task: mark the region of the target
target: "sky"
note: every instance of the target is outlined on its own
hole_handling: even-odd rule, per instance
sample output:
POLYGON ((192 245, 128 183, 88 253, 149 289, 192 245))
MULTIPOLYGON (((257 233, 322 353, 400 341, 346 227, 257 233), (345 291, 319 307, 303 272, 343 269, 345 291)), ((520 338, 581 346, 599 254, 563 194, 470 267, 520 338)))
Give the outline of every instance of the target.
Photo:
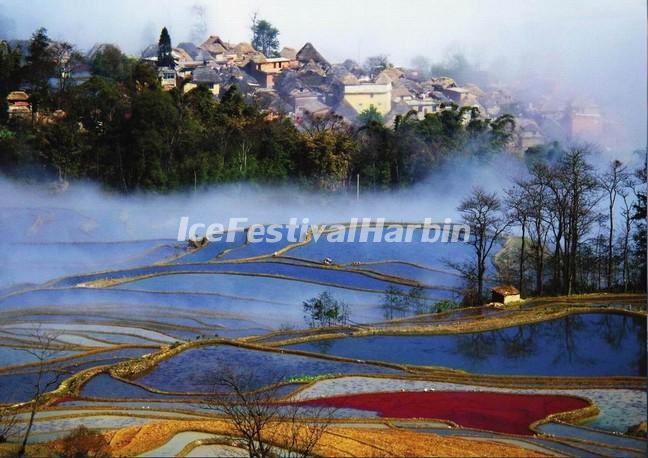
POLYGON ((279 28, 281 45, 298 48, 310 40, 329 61, 340 62, 348 57, 361 62, 369 55, 386 54, 396 65, 408 65, 418 54, 439 62, 451 52, 462 52, 471 60, 503 80, 532 80, 538 77, 554 81, 557 89, 570 96, 593 99, 623 120, 635 142, 644 145, 646 134, 646 0, 352 0, 121 0, 101 1, 73 0, 0 0, 0 38, 28 37, 39 25, 46 27, 51 37, 72 42, 82 49, 88 49, 97 42, 116 42, 125 52, 136 54, 146 45, 157 41, 161 27, 167 25, 174 43, 190 40, 196 18, 192 11, 194 5, 203 5, 208 34, 217 34, 227 41, 249 41, 250 18, 254 12, 279 28))

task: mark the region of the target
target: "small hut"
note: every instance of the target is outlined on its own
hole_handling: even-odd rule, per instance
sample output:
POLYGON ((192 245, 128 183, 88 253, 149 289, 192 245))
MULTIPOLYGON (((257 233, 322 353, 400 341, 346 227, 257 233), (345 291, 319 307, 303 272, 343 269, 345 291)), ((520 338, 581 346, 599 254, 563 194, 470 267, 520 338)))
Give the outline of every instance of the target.
POLYGON ((9 118, 27 118, 31 117, 32 113, 32 109, 31 105, 29 101, 29 96, 26 92, 20 91, 13 91, 8 94, 6 98, 8 107, 7 111, 9 118))
POLYGON ((509 285, 503 285, 491 289, 492 297, 492 302, 506 304, 520 300, 520 293, 516 287, 509 285))

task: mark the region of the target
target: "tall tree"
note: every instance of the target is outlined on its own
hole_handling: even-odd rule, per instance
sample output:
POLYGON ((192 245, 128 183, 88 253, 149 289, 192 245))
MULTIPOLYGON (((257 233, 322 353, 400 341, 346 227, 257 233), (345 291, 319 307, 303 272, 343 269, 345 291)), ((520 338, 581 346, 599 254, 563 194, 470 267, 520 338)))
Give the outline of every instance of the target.
POLYGON ((49 93, 49 78, 56 76, 56 65, 51 47, 50 46, 51 42, 48 36, 46 28, 39 28, 32 36, 29 46, 29 53, 26 59, 26 64, 23 68, 24 80, 29 84, 31 92, 30 99, 35 112, 39 105, 45 101, 49 93))
POLYGON ((633 217, 631 196, 632 182, 629 178, 624 185, 619 191, 619 195, 622 203, 621 214, 623 218, 624 226, 621 245, 622 255, 622 283, 624 292, 628 292, 629 282, 629 258, 630 238, 632 223, 632 215, 633 217))
POLYGON ((570 148, 558 164, 558 174, 560 183, 565 187, 569 194, 567 237, 568 246, 566 252, 568 256, 567 268, 565 274, 564 292, 568 295, 573 294, 576 284, 576 274, 578 247, 581 239, 587 232, 592 223, 598 218, 595 208, 600 199, 596 192, 598 187, 598 183, 594 174, 594 170, 591 164, 587 162, 586 157, 591 151, 587 146, 570 148))
POLYGON ((526 234, 527 226, 531 210, 525 194, 525 187, 523 181, 518 181, 514 187, 506 191, 506 204, 509 208, 509 219, 521 228, 521 243, 519 256, 518 281, 518 289, 523 298, 525 294, 525 266, 526 244, 526 234))
POLYGON ((21 79, 21 69, 20 67, 21 55, 19 47, 12 48, 6 41, 0 41, 0 119, 4 119, 6 115, 6 97, 9 92, 18 89, 21 79))
POLYGON ((176 67, 172 56, 172 50, 171 39, 168 31, 166 27, 164 27, 161 32, 158 44, 158 59, 157 63, 158 67, 176 67))
POLYGON ((484 279, 486 271, 486 262, 495 244, 510 224, 499 199, 496 194, 487 192, 479 187, 475 187, 470 194, 462 201, 457 209, 462 216, 463 223, 470 227, 470 237, 468 243, 473 247, 475 255, 474 262, 476 274, 477 300, 481 305, 484 298, 483 291, 484 279))
POLYGON ((608 212, 608 224, 609 234, 607 242, 607 255, 606 284, 607 288, 611 288, 613 280, 613 253, 614 231, 614 210, 617 197, 628 177, 627 168, 618 160, 614 160, 609 165, 607 169, 599 176, 599 185, 604 191, 607 198, 608 212))
POLYGON ((529 236, 531 243, 531 251, 535 266, 536 281, 535 292, 538 295, 542 295, 544 286, 544 266, 547 238, 550 231, 550 226, 548 213, 547 209, 550 201, 550 195, 547 180, 549 176, 546 165, 540 163, 532 164, 531 171, 531 178, 518 184, 521 187, 526 198, 528 209, 529 236))
POLYGON ((256 12, 252 19, 251 29, 252 33, 252 39, 251 43, 254 49, 260 52, 267 57, 277 57, 279 54, 279 42, 278 38, 279 32, 271 23, 264 19, 258 20, 256 12))
POLYGON ((635 245, 634 250, 637 261, 639 273, 637 283, 642 291, 646 291, 647 269, 646 257, 647 247, 646 219, 647 217, 647 198, 648 194, 647 187, 647 166, 646 161, 641 168, 635 171, 635 176, 637 181, 637 185, 635 189, 636 200, 633 207, 634 211, 632 218, 636 225, 637 229, 634 236, 635 245))

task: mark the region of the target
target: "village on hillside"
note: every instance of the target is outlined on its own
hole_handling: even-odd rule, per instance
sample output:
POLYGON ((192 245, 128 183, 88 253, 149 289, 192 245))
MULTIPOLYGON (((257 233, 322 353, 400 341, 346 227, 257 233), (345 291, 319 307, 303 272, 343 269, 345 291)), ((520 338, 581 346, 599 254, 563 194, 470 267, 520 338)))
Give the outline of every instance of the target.
MULTIPOLYGON (((225 41, 217 35, 212 35, 202 43, 181 42, 170 48, 169 56, 165 57, 158 44, 151 44, 141 52, 140 59, 155 67, 163 90, 177 89, 186 93, 199 86, 206 86, 217 100, 234 84, 248 101, 255 101, 271 118, 280 115, 288 116, 298 127, 306 115, 335 114, 351 124, 357 124, 362 113, 376 118, 391 127, 399 116, 415 116, 422 120, 428 114, 455 107, 467 107, 465 120, 475 116, 492 119, 504 114, 514 115, 516 127, 508 148, 512 152, 521 155, 530 148, 555 140, 568 142, 586 138, 606 146, 614 146, 615 125, 594 102, 583 100, 560 100, 550 94, 523 98, 514 95, 514 91, 500 83, 481 87, 473 82, 460 82, 447 75, 431 75, 429 71, 395 66, 384 56, 371 57, 363 64, 348 59, 341 63, 331 63, 310 41, 299 48, 284 47, 278 51, 268 50, 266 55, 247 42, 233 43, 225 41)), ((62 48, 54 51, 60 56, 62 77, 51 79, 54 90, 64 77, 67 85, 78 85, 90 79, 93 74, 91 63, 97 54, 117 45, 97 44, 88 51, 82 62, 71 62, 71 50, 53 41, 50 46, 62 48)), ((27 90, 11 92, 7 97, 8 117, 33 116, 27 90)), ((47 121, 65 114, 59 111, 52 113, 39 113, 47 121)), ((15 41, 10 46, 26 48, 28 44, 15 41)))

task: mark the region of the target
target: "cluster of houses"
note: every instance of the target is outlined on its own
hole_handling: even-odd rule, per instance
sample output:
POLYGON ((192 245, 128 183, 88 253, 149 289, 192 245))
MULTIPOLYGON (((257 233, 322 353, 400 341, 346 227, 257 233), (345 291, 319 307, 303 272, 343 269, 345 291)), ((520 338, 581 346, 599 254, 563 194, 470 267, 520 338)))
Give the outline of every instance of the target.
MULTIPOLYGON (((190 42, 179 43, 172 51, 176 68, 163 67, 159 69, 160 82, 165 90, 178 87, 187 92, 200 85, 207 86, 216 98, 232 85, 236 85, 244 95, 261 100, 269 112, 287 114, 299 126, 307 113, 319 116, 333 112, 353 124, 360 113, 372 107, 383 116, 387 125, 392 125, 397 116, 413 112, 422 120, 426 114, 446 109, 452 105, 477 107, 482 117, 494 118, 505 113, 514 114, 517 125, 511 149, 522 152, 531 147, 546 143, 548 138, 570 139, 582 137, 597 138, 604 131, 603 118, 597 106, 592 104, 554 106, 554 102, 543 104, 519 104, 505 87, 490 87, 486 91, 474 84, 459 85, 450 77, 426 77, 416 70, 389 66, 374 73, 350 59, 338 64, 331 63, 309 42, 299 49, 284 47, 277 57, 267 57, 247 43, 229 43, 214 35, 198 46, 190 42)), ((157 45, 151 45, 143 51, 141 58, 153 62, 157 61, 157 45)))
MULTIPOLYGON (((458 85, 453 79, 444 76, 426 77, 416 70, 391 66, 372 71, 351 60, 347 60, 340 64, 332 64, 309 42, 299 49, 284 47, 276 57, 267 57, 247 43, 229 43, 216 36, 211 36, 200 45, 188 42, 179 43, 172 51, 174 67, 157 67, 161 87, 166 90, 177 89, 188 92, 199 86, 206 86, 216 98, 234 84, 247 97, 256 99, 270 114, 286 114, 299 126, 307 114, 317 116, 333 112, 350 123, 355 123, 358 115, 371 107, 382 115, 387 125, 392 125, 397 116, 413 112, 419 119, 454 105, 478 108, 481 116, 491 118, 507 113, 515 115, 517 125, 511 149, 519 152, 546 142, 548 138, 568 139, 580 137, 596 138, 604 129, 602 115, 594 104, 556 107, 551 103, 518 103, 505 87, 490 87, 486 91, 474 84, 458 85)), ((12 92, 7 99, 10 118, 29 115, 31 109, 26 92, 12 92)), ((91 67, 81 64, 70 70, 70 77, 78 84, 91 77, 91 67)), ((150 45, 141 54, 142 59, 157 65, 158 45, 150 45)), ((102 45, 98 45, 90 53, 96 53, 102 45)))

